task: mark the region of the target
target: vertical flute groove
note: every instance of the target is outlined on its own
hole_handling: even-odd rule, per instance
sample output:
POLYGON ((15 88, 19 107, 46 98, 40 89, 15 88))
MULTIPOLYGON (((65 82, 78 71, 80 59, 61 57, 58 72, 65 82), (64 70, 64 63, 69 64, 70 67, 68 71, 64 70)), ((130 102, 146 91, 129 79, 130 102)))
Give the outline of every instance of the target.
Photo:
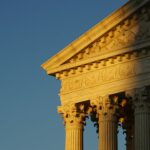
POLYGON ((112 118, 107 119, 106 120, 107 116, 103 116, 105 117, 101 117, 99 121, 99 150, 117 150, 117 121, 113 121, 111 120, 116 120, 115 116, 112 116, 112 118))
POLYGON ((144 109, 144 107, 137 107, 135 110, 135 149, 138 150, 150 150, 150 110, 146 108, 148 107, 146 105, 144 109))

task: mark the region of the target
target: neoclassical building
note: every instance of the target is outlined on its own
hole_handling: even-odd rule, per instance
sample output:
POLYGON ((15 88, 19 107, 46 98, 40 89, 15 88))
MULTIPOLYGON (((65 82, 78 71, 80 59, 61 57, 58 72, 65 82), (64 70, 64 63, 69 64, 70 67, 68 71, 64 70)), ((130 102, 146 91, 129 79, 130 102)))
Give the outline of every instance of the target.
POLYGON ((83 150, 83 131, 87 116, 93 121, 97 129, 99 146, 98 150, 117 150, 117 132, 118 126, 122 127, 126 135, 126 150, 150 150, 150 0, 130 0, 123 6, 100 22, 57 54, 42 64, 43 69, 50 75, 54 76, 61 81, 60 96, 61 106, 58 106, 58 111, 62 116, 64 120, 66 136, 65 150, 83 150))

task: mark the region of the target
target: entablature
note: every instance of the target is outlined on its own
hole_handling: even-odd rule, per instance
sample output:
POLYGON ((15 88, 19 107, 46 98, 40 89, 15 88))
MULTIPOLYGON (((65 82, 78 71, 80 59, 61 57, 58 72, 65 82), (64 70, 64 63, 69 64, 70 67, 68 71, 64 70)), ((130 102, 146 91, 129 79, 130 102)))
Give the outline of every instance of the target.
MULTIPOLYGON (((124 53, 122 53, 114 55, 114 54, 108 56, 110 57, 104 55, 103 58, 101 55, 99 58, 95 59, 91 59, 87 61, 83 61, 83 63, 80 62, 80 66, 79 63, 77 63, 71 67, 72 66, 65 64, 67 65, 63 67, 67 67, 63 69, 65 70, 56 73, 56 78, 62 80, 66 78, 72 77, 87 73, 93 71, 107 68, 108 67, 113 66, 117 64, 120 64, 125 62, 127 63, 133 60, 137 60, 142 58, 145 58, 150 56, 150 47, 145 47, 147 48, 143 48, 135 50, 124 50, 124 53)), ((135 61, 137 62, 139 61, 135 61)))
POLYGON ((116 57, 115 59, 110 59, 105 62, 101 62, 96 64, 95 63, 90 65, 91 66, 85 66, 85 68, 81 68, 74 71, 69 72, 65 72, 61 77, 61 85, 60 94, 61 102, 63 103, 67 103, 70 101, 81 102, 79 101, 87 100, 91 95, 94 96, 100 95, 102 96, 109 93, 110 94, 123 91, 132 88, 137 88, 141 86, 145 86, 150 84, 150 49, 143 49, 141 50, 132 52, 132 53, 116 57))
POLYGON ((143 43, 147 43, 150 38, 150 28, 149 30, 150 22, 150 17, 149 0, 145 0, 143 1, 137 0, 139 1, 130 1, 125 5, 107 17, 76 40, 70 44, 65 48, 53 57, 47 61, 41 66, 46 70, 47 74, 55 76, 57 72, 78 66, 84 62, 85 60, 85 64, 90 61, 94 61, 95 60, 99 57, 104 57, 108 54, 118 53, 122 52, 123 53, 122 49, 130 49, 134 47, 137 47, 137 45, 141 45, 143 43))

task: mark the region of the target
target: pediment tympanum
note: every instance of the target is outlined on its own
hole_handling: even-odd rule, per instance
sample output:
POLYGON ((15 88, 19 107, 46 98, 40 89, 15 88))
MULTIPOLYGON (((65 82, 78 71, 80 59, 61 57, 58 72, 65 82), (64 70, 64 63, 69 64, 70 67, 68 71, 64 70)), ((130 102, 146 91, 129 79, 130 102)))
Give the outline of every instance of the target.
POLYGON ((129 17, 131 18, 126 19, 120 23, 120 24, 115 27, 113 27, 110 31, 106 33, 95 41, 82 50, 80 52, 64 63, 64 64, 69 63, 74 63, 78 61, 84 60, 90 58, 104 55, 108 53, 120 51, 121 53, 121 49, 123 49, 136 46, 136 45, 140 45, 146 43, 149 39, 150 41, 150 13, 149 8, 145 8, 147 7, 141 9, 141 12, 136 13, 131 16, 129 17))
POLYGON ((109 57, 121 54, 121 53, 125 53, 138 47, 143 47, 149 44, 150 36, 150 9, 148 0, 142 1, 130 1, 125 5, 121 8, 109 16, 88 31, 57 54, 43 64, 42 67, 46 70, 48 74, 56 75, 57 72, 59 72, 82 65, 99 60, 109 57))

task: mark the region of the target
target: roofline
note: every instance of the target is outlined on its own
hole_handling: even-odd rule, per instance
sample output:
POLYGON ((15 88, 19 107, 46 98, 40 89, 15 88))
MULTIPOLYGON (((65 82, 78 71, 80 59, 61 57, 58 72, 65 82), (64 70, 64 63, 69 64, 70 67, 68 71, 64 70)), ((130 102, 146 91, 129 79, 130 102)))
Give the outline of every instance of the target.
POLYGON ((77 53, 83 49, 88 45, 93 42, 98 38, 102 36, 111 29, 112 29, 112 27, 117 25, 118 24, 123 20, 133 13, 147 2, 150 0, 138 1, 133 0, 135 1, 133 1, 129 1, 124 5, 117 10, 112 13, 108 16, 98 23, 93 27, 83 34, 78 38, 71 43, 70 44, 55 55, 42 64, 41 67, 48 73, 49 71, 49 74, 53 74, 54 73, 49 70, 53 70, 56 66, 57 67, 63 63, 64 63, 64 59, 65 57, 65 61, 72 57, 74 54, 75 53, 77 53), (73 53, 70 53, 72 52, 73 50, 73 53))

